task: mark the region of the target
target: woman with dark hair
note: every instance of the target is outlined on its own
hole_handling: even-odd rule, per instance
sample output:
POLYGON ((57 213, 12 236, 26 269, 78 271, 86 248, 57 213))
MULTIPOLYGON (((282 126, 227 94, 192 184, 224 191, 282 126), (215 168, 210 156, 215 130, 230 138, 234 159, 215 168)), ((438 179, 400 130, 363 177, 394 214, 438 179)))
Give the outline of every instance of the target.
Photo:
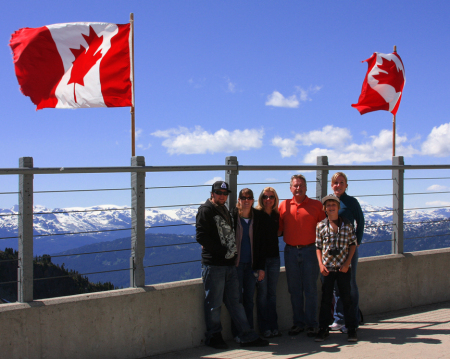
MULTIPOLYGON (((336 172, 331 179, 331 187, 335 195, 339 198, 340 202, 339 216, 346 218, 354 227, 357 240, 357 244, 356 249, 351 261, 351 296, 352 304, 351 308, 359 324, 360 321, 359 302, 359 293, 356 281, 356 275, 358 259, 358 248, 362 241, 364 230, 364 216, 360 205, 357 199, 351 196, 347 195, 346 191, 348 187, 347 176, 342 172, 336 172)), ((330 326, 330 330, 340 330, 344 333, 346 333, 347 329, 344 324, 344 310, 342 301, 337 287, 335 287, 335 298, 334 319, 334 323, 330 326)))
POLYGON ((266 251, 265 274, 265 280, 257 284, 257 314, 259 330, 263 337, 268 338, 282 336, 278 328, 276 305, 276 292, 277 284, 280 272, 280 261, 278 235, 279 221, 279 210, 278 212, 279 199, 277 193, 273 187, 265 187, 262 191, 259 197, 256 209, 267 214, 270 218, 267 229, 268 233, 265 245, 266 251))
MULTIPOLYGON (((236 208, 232 210, 232 215, 234 220, 236 231, 236 237, 237 257, 236 261, 239 283, 239 290, 241 301, 244 307, 249 324, 252 330, 254 326, 253 313, 254 304, 253 301, 256 284, 257 281, 262 282, 265 276, 265 247, 267 232, 267 224, 270 219, 268 215, 261 211, 257 211, 253 208, 254 200, 252 189, 244 188, 239 193, 238 202, 236 208)), ((240 342, 238 329, 232 324, 232 334, 236 341, 240 342)))

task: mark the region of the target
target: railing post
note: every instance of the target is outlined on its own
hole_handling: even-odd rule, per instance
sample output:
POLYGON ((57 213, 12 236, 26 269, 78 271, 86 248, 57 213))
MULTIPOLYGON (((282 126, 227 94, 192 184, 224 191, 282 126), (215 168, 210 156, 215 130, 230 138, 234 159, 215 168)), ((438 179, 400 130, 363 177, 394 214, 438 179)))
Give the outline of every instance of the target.
MULTIPOLYGON (((225 174, 225 180, 229 185, 232 192, 230 196, 228 196, 227 203, 227 205, 230 210, 236 206, 238 193, 237 192, 237 177, 239 172, 236 168, 236 170, 227 170, 225 174)), ((238 161, 236 156, 227 156, 226 159, 225 164, 228 165, 234 165, 238 166, 238 161)))
MULTIPOLYGON (((324 197, 327 195, 328 190, 327 186, 328 182, 328 177, 329 171, 327 170, 317 170, 316 173, 316 181, 317 179, 316 188, 316 196, 319 201, 324 197)), ((326 156, 317 156, 317 165, 328 165, 328 157, 326 156)))
MULTIPOLYGON (((19 250, 18 267, 18 302, 28 302, 33 301, 33 182, 34 174, 19 174, 19 206, 18 229, 19 250)), ((19 167, 24 168, 33 168, 33 157, 23 157, 19 159, 19 167)))
MULTIPOLYGON (((392 254, 401 254, 404 252, 403 239, 403 225, 404 197, 404 169, 392 169, 393 183, 393 221, 392 244, 392 254)), ((404 160, 403 156, 396 156, 392 158, 392 165, 404 165, 404 160)))
MULTIPOLYGON (((145 287, 145 273, 143 265, 143 261, 145 253, 145 180, 146 172, 131 172, 131 178, 132 195, 131 202, 131 219, 132 223, 131 238, 131 257, 130 261, 131 265, 130 276, 130 287, 145 287)), ((131 166, 145 166, 145 158, 142 156, 133 156, 131 159, 131 166)))

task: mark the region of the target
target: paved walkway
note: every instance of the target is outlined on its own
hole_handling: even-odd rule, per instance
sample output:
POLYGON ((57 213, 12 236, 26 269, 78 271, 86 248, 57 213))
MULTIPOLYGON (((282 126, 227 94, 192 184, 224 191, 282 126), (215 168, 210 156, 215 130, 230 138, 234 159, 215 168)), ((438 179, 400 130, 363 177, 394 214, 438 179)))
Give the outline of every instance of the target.
POLYGON ((367 324, 361 326, 358 332, 358 342, 353 344, 346 341, 348 336, 335 331, 322 343, 317 343, 303 333, 294 337, 286 335, 272 339, 270 346, 257 350, 244 350, 233 342, 229 342, 231 350, 225 351, 220 351, 204 346, 167 354, 148 357, 154 359, 189 359, 194 358, 227 359, 237 358, 241 359, 268 358, 286 359, 307 357, 318 358, 387 358, 450 358, 450 302, 434 304, 415 308, 376 315, 365 318, 367 324))

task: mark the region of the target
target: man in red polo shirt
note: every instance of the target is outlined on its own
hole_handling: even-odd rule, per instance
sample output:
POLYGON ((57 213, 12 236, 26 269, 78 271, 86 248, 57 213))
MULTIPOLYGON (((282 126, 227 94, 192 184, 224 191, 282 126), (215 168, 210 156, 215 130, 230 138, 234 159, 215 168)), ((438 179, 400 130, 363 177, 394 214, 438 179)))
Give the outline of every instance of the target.
POLYGON ((291 177, 290 188, 294 198, 283 201, 279 206, 280 218, 280 225, 279 230, 282 234, 286 244, 284 254, 286 273, 289 293, 290 293, 293 312, 293 325, 287 334, 295 336, 306 329, 308 336, 315 337, 318 329, 317 312, 318 305, 317 290, 317 281, 320 271, 317 261, 315 244, 317 223, 326 218, 321 202, 310 198, 306 196, 307 186, 305 177, 301 175, 295 175, 291 177))

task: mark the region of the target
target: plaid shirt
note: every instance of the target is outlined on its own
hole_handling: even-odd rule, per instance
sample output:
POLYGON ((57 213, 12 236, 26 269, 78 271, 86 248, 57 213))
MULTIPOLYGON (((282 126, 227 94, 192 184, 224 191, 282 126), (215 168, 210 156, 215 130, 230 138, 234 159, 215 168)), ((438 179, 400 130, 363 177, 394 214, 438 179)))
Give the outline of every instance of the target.
POLYGON ((352 224, 342 217, 339 217, 338 224, 338 232, 336 233, 332 231, 328 218, 325 219, 317 224, 316 229, 316 248, 322 250, 322 264, 330 271, 338 271, 339 269, 344 263, 348 257, 349 251, 349 247, 352 245, 356 245, 357 239, 352 224), (333 255, 330 253, 330 249, 335 249, 337 250, 337 254, 333 255))

